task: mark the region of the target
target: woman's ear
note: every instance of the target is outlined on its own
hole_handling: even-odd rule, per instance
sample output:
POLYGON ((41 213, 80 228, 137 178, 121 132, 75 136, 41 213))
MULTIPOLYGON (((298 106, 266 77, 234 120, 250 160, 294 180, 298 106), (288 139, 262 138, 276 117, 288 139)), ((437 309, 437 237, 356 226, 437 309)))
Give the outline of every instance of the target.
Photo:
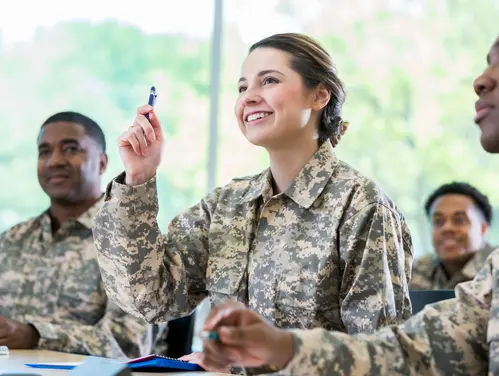
POLYGON ((331 90, 323 84, 321 82, 314 90, 313 107, 312 105, 313 110, 318 111, 322 110, 328 103, 330 99, 331 95, 331 90))

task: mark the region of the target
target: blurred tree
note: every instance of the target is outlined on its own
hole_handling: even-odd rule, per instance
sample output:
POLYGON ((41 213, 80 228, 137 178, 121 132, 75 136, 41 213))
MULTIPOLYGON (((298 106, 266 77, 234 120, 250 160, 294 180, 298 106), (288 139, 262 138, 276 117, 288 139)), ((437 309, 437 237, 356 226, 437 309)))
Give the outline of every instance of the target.
MULTIPOLYGON (((497 33, 498 1, 482 0, 478 6, 465 0, 352 0, 347 2, 310 0, 280 0, 269 2, 266 12, 274 11, 296 21, 297 29, 319 38, 331 53, 348 91, 343 117, 352 123, 337 150, 340 157, 378 182, 397 203, 408 219, 419 255, 430 250, 428 226, 421 207, 426 197, 437 185, 456 179, 468 181, 487 193, 499 212, 499 191, 496 187, 499 176, 499 158, 487 155, 478 144, 479 132, 472 122, 474 95, 471 85, 473 80, 485 67, 485 56, 497 33)), ((161 227, 177 212, 196 202, 205 193, 210 49, 209 39, 194 39, 182 34, 145 34, 138 28, 115 21, 97 23, 74 21, 39 29, 31 41, 13 45, 0 42, 0 113, 3 119, 0 127, 6 139, 0 151, 0 173, 5 177, 0 188, 0 230, 47 207, 47 200, 36 184, 36 135, 43 120, 54 112, 69 109, 83 112, 94 118, 104 127, 108 141, 111 164, 103 180, 104 185, 122 170, 114 139, 133 121, 135 108, 144 102, 150 85, 155 85, 159 92, 157 110, 167 133, 167 146, 164 160, 158 174, 161 227)), ((268 165, 265 152, 250 145, 241 134, 233 115, 233 110, 240 67, 249 46, 242 38, 238 20, 231 20, 224 25, 224 56, 221 99, 219 170, 218 183, 224 184, 234 176, 255 173, 268 165)), ((490 233, 491 241, 499 245, 499 217, 490 233)))
MULTIPOLYGON (((165 131, 172 142, 185 145, 190 141, 181 126, 191 115, 178 109, 194 108, 198 102, 207 103, 209 83, 209 41, 192 39, 182 35, 146 35, 138 28, 111 21, 95 24, 79 21, 62 23, 50 28, 39 29, 32 41, 2 49, 0 61, 0 92, 4 99, 0 105, 4 134, 9 134, 9 142, 2 147, 0 154, 0 173, 8 177, 15 170, 15 179, 5 179, 0 189, 0 231, 29 216, 36 215, 49 204, 41 189, 36 188, 36 137, 43 120, 55 112, 70 109, 83 112, 96 120, 104 129, 109 147, 110 165, 104 177, 104 184, 121 171, 121 164, 115 145, 115 139, 132 121, 137 107, 146 101, 150 85, 156 85, 159 93, 157 111, 165 126, 165 131)), ((201 149, 194 157, 166 152, 166 158, 175 156, 175 166, 160 169, 158 194, 161 202, 160 222, 164 227, 167 219, 196 201, 206 187, 189 179, 202 169, 205 153, 201 149)))
MULTIPOLYGON (((431 251, 429 228, 422 209, 423 203, 429 193, 439 185, 452 180, 466 180, 483 190, 499 207, 499 194, 493 182, 499 178, 499 159, 486 155, 480 146, 478 129, 472 122, 475 97, 472 86, 473 79, 482 72, 485 66, 485 57, 491 44, 498 34, 496 23, 498 11, 496 0, 485 1, 475 8, 467 1, 384 1, 378 0, 367 2, 358 0, 349 2, 348 9, 332 2, 321 13, 321 22, 315 22, 307 27, 324 42, 334 59, 348 90, 348 98, 345 107, 345 117, 353 123, 337 151, 342 158, 379 182, 401 208, 409 220, 418 254, 431 251)), ((491 239, 499 244, 499 231, 491 231, 491 239)))
MULTIPOLYGON (((472 86, 473 79, 485 69, 485 57, 491 44, 498 34, 496 23, 499 3, 494 0, 483 0, 478 7, 464 0, 433 1, 429 0, 354 0, 346 2, 332 1, 275 0, 275 8, 266 11, 292 17, 296 22, 296 29, 318 38, 332 55, 347 89, 347 97, 343 117, 351 122, 351 126, 337 149, 338 155, 363 173, 373 178, 394 200, 407 217, 413 236, 418 256, 431 250, 429 227, 422 206, 428 194, 440 184, 453 180, 465 180, 482 189, 499 209, 499 191, 496 187, 499 176, 499 158, 485 154, 479 143, 479 130, 473 123, 475 95, 472 86)), ((231 72, 234 83, 241 62, 228 52, 244 44, 236 23, 225 26, 232 31, 226 35, 226 57, 224 71, 231 72)), ((221 162, 229 155, 237 155, 244 143, 227 137, 220 154, 221 162)), ((227 118, 222 119, 223 133, 233 132, 233 114, 222 112, 227 118)), ((266 158, 252 157, 251 173, 267 166, 266 158)), ((489 233, 490 241, 499 245, 499 218, 489 233)), ((236 97, 234 85, 225 87, 227 96, 236 97)), ((239 48, 239 59, 243 59, 247 48, 239 48)), ((222 173, 221 182, 226 181, 230 175, 222 173)))

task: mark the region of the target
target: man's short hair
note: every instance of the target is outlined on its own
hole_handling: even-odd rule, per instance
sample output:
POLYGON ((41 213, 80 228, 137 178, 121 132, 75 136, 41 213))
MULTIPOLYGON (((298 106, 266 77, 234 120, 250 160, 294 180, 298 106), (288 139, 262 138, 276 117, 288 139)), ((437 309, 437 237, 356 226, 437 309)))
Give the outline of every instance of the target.
POLYGON ((490 224, 493 216, 493 211, 491 206, 487 197, 477 189, 469 184, 461 182, 454 182, 442 185, 433 192, 426 201, 425 208, 425 212, 429 217, 431 207, 436 200, 442 196, 452 194, 464 195, 471 198, 477 207, 482 213, 487 223, 490 224))
POLYGON ((75 112, 69 111, 64 112, 60 112, 53 115, 46 119, 42 125, 41 129, 48 124, 58 122, 68 122, 72 123, 81 124, 85 129, 85 133, 90 137, 95 140, 102 149, 102 151, 106 152, 106 143, 104 134, 101 128, 95 121, 88 117, 82 114, 75 112))

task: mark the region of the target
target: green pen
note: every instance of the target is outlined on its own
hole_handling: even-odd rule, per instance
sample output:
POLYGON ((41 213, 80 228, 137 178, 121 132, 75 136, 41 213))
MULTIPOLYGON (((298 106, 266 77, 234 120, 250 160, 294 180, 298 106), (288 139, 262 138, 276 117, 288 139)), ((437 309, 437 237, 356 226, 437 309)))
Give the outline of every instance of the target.
POLYGON ((220 341, 220 338, 217 332, 215 331, 201 331, 198 336, 200 338, 204 340, 209 340, 220 341))
MULTIPOLYGON (((220 342, 220 338, 218 333, 215 331, 201 331, 197 336, 203 340, 212 340, 220 342)), ((278 367, 274 365, 270 364, 269 367, 270 368, 272 372, 274 372, 278 371, 278 367)), ((241 367, 244 375, 247 375, 246 371, 244 367, 241 367)))

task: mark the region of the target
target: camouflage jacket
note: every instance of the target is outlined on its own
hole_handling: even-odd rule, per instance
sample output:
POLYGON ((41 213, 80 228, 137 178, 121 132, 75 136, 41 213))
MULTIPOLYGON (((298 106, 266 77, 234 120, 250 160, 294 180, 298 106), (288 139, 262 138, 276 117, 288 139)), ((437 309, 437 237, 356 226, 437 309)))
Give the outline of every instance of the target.
POLYGON ((230 298, 240 300, 281 328, 310 328, 319 327, 351 333, 369 332, 388 324, 404 322, 411 314, 408 286, 412 262, 412 241, 404 218, 389 198, 372 182, 336 158, 329 143, 324 143, 283 193, 273 195, 270 169, 252 177, 235 179, 226 186, 213 191, 199 203, 170 221, 167 235, 163 235, 157 225, 158 202, 155 179, 134 187, 123 184, 123 174, 108 185, 105 202, 95 219, 94 237, 103 278, 110 297, 128 312, 141 315, 149 322, 162 322, 187 314, 209 294, 214 305, 230 298))
POLYGON ((103 284, 96 258, 92 234, 93 217, 102 203, 102 199, 76 220, 70 220, 64 223, 56 233, 52 235, 51 219, 48 212, 13 227, 0 236, 0 314, 11 319, 34 325, 40 334, 39 348, 65 352, 94 355, 122 359, 143 355, 152 350, 147 347, 146 326, 144 322, 130 316, 108 300, 103 284))
POLYGON ((497 282, 499 278, 499 248, 487 260, 484 266, 473 280, 456 286, 456 299, 447 300, 428 306, 403 324, 385 328, 374 334, 350 336, 318 329, 310 331, 293 330, 295 355, 285 369, 275 374, 279 375, 322 376, 345 375, 468 375, 499 375, 499 290, 497 282))
POLYGON ((446 289, 453 290, 457 284, 471 280, 476 276, 478 272, 484 265, 489 255, 493 252, 494 248, 487 244, 482 249, 475 253, 460 271, 456 273, 449 279, 438 257, 434 254, 426 255, 414 262, 411 281, 409 286, 411 290, 433 290, 446 289))

